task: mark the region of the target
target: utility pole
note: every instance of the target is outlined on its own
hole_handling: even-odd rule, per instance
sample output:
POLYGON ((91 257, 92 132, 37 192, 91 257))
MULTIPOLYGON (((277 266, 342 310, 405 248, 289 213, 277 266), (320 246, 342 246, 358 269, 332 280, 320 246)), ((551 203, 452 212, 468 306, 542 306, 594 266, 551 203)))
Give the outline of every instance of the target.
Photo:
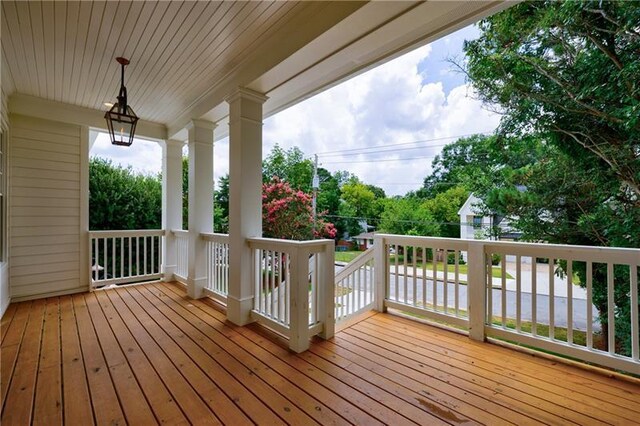
POLYGON ((312 199, 313 217, 313 231, 315 236, 317 225, 317 194, 319 186, 319 178, 317 173, 318 167, 318 157, 316 153, 314 156, 314 172, 312 180, 313 195, 312 199))

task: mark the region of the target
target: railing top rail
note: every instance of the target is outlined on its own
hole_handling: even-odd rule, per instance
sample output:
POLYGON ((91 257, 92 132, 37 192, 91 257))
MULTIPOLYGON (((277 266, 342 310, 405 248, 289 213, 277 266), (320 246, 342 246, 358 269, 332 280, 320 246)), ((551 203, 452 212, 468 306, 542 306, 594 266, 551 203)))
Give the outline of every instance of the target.
POLYGON ((525 256, 547 257, 598 262, 612 262, 620 264, 640 265, 640 248, 604 247, 523 242, 463 239, 385 234, 375 234, 374 239, 383 239, 388 243, 394 243, 432 247, 452 248, 456 249, 467 250, 470 244, 482 244, 487 252, 499 254, 519 254, 525 256))
POLYGON ((329 239, 323 239, 303 241, 287 240, 261 237, 259 238, 247 238, 247 241, 250 247, 258 249, 278 249, 284 251, 295 249, 305 248, 312 252, 321 252, 329 244, 334 244, 334 241, 329 239))
POLYGON ((165 230, 97 230, 93 230, 89 232, 89 237, 94 238, 125 237, 144 236, 161 236, 165 235, 165 230))
POLYGON ((375 234, 373 239, 384 239, 386 243, 394 244, 394 243, 410 245, 415 245, 427 247, 442 248, 451 248, 459 250, 467 250, 470 242, 475 240, 470 240, 451 238, 428 237, 422 236, 394 235, 395 234, 375 234))
POLYGON ((188 230, 176 229, 172 229, 171 232, 174 236, 178 237, 183 236, 188 236, 188 230))
POLYGON ((229 239, 229 234, 213 233, 200 233, 200 238, 201 238, 207 241, 211 241, 224 243, 228 243, 229 239))
POLYGON ((631 248, 586 246, 534 243, 508 242, 488 241, 484 243, 485 251, 489 251, 497 254, 504 254, 541 257, 567 259, 579 261, 608 262, 619 264, 640 265, 640 249, 631 248))

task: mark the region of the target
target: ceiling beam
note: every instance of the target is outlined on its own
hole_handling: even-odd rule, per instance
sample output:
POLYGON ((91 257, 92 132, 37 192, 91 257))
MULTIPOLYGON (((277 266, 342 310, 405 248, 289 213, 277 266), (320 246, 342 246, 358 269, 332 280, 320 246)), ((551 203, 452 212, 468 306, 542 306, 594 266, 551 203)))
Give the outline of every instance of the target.
MULTIPOLYGON (((10 114, 18 114, 67 123, 76 124, 106 131, 106 122, 104 117, 105 111, 97 110, 70 104, 63 103, 17 93, 9 97, 9 102, 8 109, 10 114)), ((167 139, 167 127, 163 124, 143 120, 139 120, 137 124, 135 137, 142 139, 149 139, 154 141, 167 139)))

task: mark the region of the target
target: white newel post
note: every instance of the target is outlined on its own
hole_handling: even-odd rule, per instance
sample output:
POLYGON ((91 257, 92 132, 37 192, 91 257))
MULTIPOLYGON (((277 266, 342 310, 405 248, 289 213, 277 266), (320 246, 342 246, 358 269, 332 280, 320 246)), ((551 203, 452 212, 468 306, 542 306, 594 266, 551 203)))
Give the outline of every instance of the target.
POLYGON ((468 285, 467 289, 469 328, 469 337, 474 340, 485 341, 485 319, 487 315, 486 310, 487 279, 486 276, 487 272, 484 251, 484 244, 480 241, 469 241, 468 256, 468 285))
POLYGON ((309 252, 302 247, 292 252, 290 256, 290 273, 291 277, 290 302, 290 329, 289 348, 295 352, 300 353, 306 351, 310 347, 309 336, 309 289, 308 285, 309 269, 309 252))
POLYGON ((192 298, 200 298, 204 296, 203 289, 206 284, 206 242, 200 238, 200 233, 211 233, 213 229, 213 134, 215 124, 207 121, 199 120, 192 120, 188 127, 189 171, 188 184, 189 188, 188 211, 188 229, 189 233, 188 254, 188 295, 192 298))
POLYGON ((385 244, 384 237, 377 235, 374 238, 374 278, 375 288, 374 292, 375 310, 381 312, 386 312, 385 300, 386 294, 388 276, 387 269, 387 254, 385 248, 385 244))
POLYGON ((182 150, 184 142, 175 140, 168 140, 161 143, 163 151, 162 170, 162 228, 165 232, 163 239, 162 266, 163 282, 173 281, 177 265, 177 254, 176 239, 170 230, 177 229, 182 229, 182 150))
POLYGON ((253 291, 254 281, 251 251, 246 241, 247 237, 262 237, 262 106, 267 98, 262 94, 246 89, 240 88, 227 99, 229 106, 229 259, 229 287, 227 299, 227 316, 230 321, 238 325, 244 325, 251 321, 251 312, 253 305, 253 291))
POLYGON ((319 296, 318 300, 321 305, 319 308, 320 320, 324 325, 323 330, 320 334, 320 338, 329 339, 333 337, 335 333, 335 271, 334 263, 335 261, 335 244, 333 240, 329 240, 324 246, 324 250, 316 255, 319 256, 318 269, 318 286, 319 296))

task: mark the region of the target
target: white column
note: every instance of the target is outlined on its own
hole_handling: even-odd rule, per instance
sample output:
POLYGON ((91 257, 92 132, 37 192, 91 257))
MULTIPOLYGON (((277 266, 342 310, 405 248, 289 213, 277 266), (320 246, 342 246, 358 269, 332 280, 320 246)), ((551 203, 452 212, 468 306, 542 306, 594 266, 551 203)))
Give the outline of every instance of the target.
POLYGON ((163 239, 162 267, 163 279, 166 282, 174 280, 177 264, 177 248, 175 238, 171 232, 174 229, 182 229, 182 150, 184 142, 175 140, 161 141, 163 151, 162 168, 162 228, 165 232, 163 239))
POLYGON ((192 120, 188 126, 189 172, 188 184, 189 188, 188 211, 188 229, 189 233, 188 256, 188 287, 187 292, 190 298, 200 298, 204 296, 203 289, 206 284, 206 258, 205 241, 200 238, 200 233, 213 231, 213 132, 215 124, 207 121, 197 120, 192 120))
POLYGON ((226 100, 229 104, 229 190, 230 194, 229 207, 229 288, 227 302, 227 317, 233 323, 243 325, 251 322, 250 315, 253 304, 253 283, 251 259, 251 251, 246 243, 246 238, 262 236, 262 201, 261 197, 262 175, 262 105, 267 99, 264 95, 247 89, 239 89, 226 100))

